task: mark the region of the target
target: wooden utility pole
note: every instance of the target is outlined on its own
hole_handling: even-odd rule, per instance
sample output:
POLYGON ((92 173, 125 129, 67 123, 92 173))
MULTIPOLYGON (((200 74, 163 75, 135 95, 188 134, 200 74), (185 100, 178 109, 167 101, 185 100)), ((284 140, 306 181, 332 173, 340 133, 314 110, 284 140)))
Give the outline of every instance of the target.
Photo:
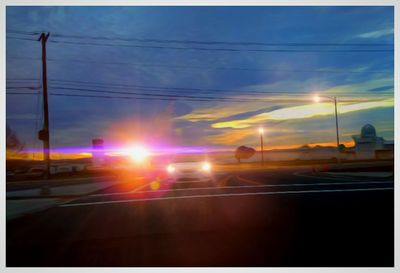
POLYGON ((47 86, 47 78, 46 55, 46 43, 50 34, 51 33, 42 33, 37 41, 41 41, 42 47, 42 76, 43 98, 43 104, 44 120, 43 129, 39 133, 39 139, 43 141, 43 147, 44 159, 46 167, 45 174, 45 178, 48 179, 50 178, 50 144, 49 121, 48 101, 47 86))

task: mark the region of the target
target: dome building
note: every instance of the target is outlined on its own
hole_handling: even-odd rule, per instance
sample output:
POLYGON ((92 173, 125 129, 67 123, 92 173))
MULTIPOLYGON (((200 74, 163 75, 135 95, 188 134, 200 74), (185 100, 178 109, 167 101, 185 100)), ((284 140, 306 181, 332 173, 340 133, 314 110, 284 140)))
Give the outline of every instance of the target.
POLYGON ((365 124, 361 129, 361 135, 353 135, 352 137, 355 143, 355 155, 357 159, 372 159, 376 158, 375 153, 377 150, 381 150, 385 148, 384 146, 385 140, 381 137, 377 137, 375 127, 370 124, 365 124))

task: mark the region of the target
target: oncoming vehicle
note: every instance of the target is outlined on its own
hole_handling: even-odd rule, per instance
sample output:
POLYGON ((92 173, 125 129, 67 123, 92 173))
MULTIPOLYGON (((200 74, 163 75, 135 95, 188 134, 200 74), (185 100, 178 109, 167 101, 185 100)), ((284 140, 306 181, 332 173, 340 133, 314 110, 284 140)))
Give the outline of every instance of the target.
POLYGON ((174 181, 209 181, 213 180, 212 173, 212 164, 204 158, 193 158, 189 159, 181 160, 176 160, 172 163, 168 164, 166 168, 168 176, 168 178, 174 181))

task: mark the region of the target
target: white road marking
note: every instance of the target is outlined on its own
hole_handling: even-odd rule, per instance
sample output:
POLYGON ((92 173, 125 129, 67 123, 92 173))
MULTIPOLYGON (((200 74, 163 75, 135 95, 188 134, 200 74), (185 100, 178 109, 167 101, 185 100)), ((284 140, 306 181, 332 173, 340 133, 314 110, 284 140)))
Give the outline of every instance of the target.
MULTIPOLYGON (((335 181, 342 180, 346 177, 332 177, 322 176, 308 175, 301 172, 297 172, 293 173, 293 175, 303 177, 316 179, 314 178, 322 179, 333 180, 335 181)), ((361 180, 356 180, 359 181, 361 180)))
MULTIPOLYGON (((197 190, 219 190, 241 188, 262 188, 277 187, 300 186, 319 186, 342 185, 356 185, 367 184, 365 185, 372 184, 385 184, 394 183, 391 181, 369 181, 367 182, 346 182, 324 183, 320 183, 286 184, 281 184, 259 185, 247 185, 239 186, 207 187, 197 187, 191 188, 169 189, 160 190, 138 191, 133 191, 136 193, 145 193, 166 192, 192 191, 197 190)), ((123 195, 132 194, 133 192, 124 192, 120 193, 96 194, 90 195, 87 197, 100 197, 104 196, 123 195)))
POLYGON ((147 198, 137 199, 121 200, 103 201, 95 202, 79 203, 65 204, 59 207, 73 207, 84 206, 99 205, 108 204, 127 203, 131 202, 152 201, 172 200, 179 199, 209 198, 222 197, 246 196, 259 195, 269 195, 292 194, 320 193, 350 192, 367 191, 377 191, 392 190, 395 188, 389 188, 375 188, 353 189, 315 190, 291 191, 266 192, 241 193, 221 194, 209 194, 201 195, 181 196, 169 197, 147 198))
POLYGON ((151 185, 152 182, 153 184, 153 181, 150 182, 136 188, 129 192, 127 193, 134 193, 138 191, 139 191, 139 190, 151 185))

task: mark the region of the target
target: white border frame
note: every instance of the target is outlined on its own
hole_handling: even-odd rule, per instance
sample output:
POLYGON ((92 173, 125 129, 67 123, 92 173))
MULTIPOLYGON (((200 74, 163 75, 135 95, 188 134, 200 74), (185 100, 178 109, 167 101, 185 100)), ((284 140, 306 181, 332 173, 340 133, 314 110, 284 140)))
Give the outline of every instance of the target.
MULTIPOLYGON (((394 56, 395 63, 394 72, 394 78, 395 86, 394 91, 395 103, 394 136, 395 142, 399 134, 400 126, 399 120, 400 114, 399 106, 400 104, 400 98, 397 94, 400 83, 400 66, 398 56, 400 45, 399 37, 400 33, 400 25, 399 2, 394 0, 303 0, 275 0, 277 1, 237 0, 224 1, 218 0, 187 1, 183 0, 149 0, 151 1, 139 0, 132 1, 126 0, 71 0, 67 1, 63 0, 47 0, 43 1, 25 0, 5 0, 1 5, 0 18, 3 25, 0 30, 1 38, 1 45, 2 53, 0 59, 3 71, 0 76, 0 80, 2 84, 2 90, 5 90, 5 73, 6 69, 5 56, 5 44, 6 6, 76 6, 80 5, 89 6, 394 6, 395 33, 394 38, 395 49, 394 56)), ((247 268, 198 268, 194 267, 188 269, 194 272, 216 270, 223 272, 241 272, 245 270, 256 272, 260 272, 266 270, 270 272, 337 272, 338 270, 346 272, 395 272, 399 267, 399 230, 399 194, 397 183, 399 183, 397 172, 400 166, 398 161, 400 154, 400 148, 395 145, 395 233, 395 268, 275 268, 271 267, 247 268)), ((5 210, 6 196, 4 183, 0 190, 2 199, 0 210, 0 216, 2 223, 0 226, 0 240, 1 244, 0 253, 0 261, 1 271, 10 272, 66 272, 70 271, 79 272, 87 272, 92 271, 101 272, 132 272, 132 270, 143 272, 153 272, 161 268, 57 268, 5 268, 5 231, 6 223, 5 210)), ((5 121, 6 107, 5 92, 1 92, 0 97, 2 118, 0 132, 3 143, 2 152, 0 156, 1 166, 2 181, 5 181, 5 121)), ((186 272, 188 268, 176 268, 170 267, 161 269, 166 272, 186 272)))

